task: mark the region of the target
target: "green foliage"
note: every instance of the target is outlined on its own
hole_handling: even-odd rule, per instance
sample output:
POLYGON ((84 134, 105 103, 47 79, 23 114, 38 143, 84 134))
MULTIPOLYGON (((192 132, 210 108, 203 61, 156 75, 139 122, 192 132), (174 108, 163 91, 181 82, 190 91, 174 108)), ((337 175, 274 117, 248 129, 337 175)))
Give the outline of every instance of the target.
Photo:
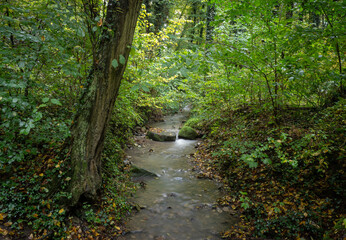
MULTIPOLYGON (((317 239, 323 236, 334 236, 337 232, 332 219, 342 216, 342 203, 345 181, 341 179, 344 172, 344 157, 343 138, 345 131, 344 119, 345 115, 345 100, 342 99, 333 106, 317 112, 310 109, 310 113, 303 109, 296 109, 292 111, 301 111, 305 114, 280 113, 285 121, 278 126, 272 123, 270 117, 264 113, 256 113, 255 109, 245 108, 240 113, 238 109, 231 113, 232 120, 227 123, 221 119, 215 120, 209 131, 208 138, 212 140, 207 148, 211 153, 213 166, 217 167, 232 190, 232 196, 238 191, 239 198, 229 204, 239 204, 239 207, 244 214, 240 224, 246 222, 253 227, 253 231, 246 230, 246 236, 265 238, 293 238, 305 236, 312 236, 317 239)), ((230 237, 240 237, 234 229, 225 234, 230 237)))
POLYGON ((250 199, 251 198, 247 197, 247 193, 245 192, 240 191, 241 196, 240 197, 241 207, 245 209, 245 210, 249 209, 251 204, 250 199))
POLYGON ((48 158, 42 154, 38 154, 35 160, 38 164, 33 164, 28 161, 23 163, 17 163, 15 171, 7 172, 0 170, 2 175, 0 200, 1 214, 5 214, 8 222, 11 222, 11 228, 19 232, 28 225, 38 232, 45 230, 54 233, 55 236, 63 236, 65 231, 64 229, 65 225, 66 210, 61 206, 61 202, 69 198, 69 194, 66 190, 70 179, 66 174, 68 171, 68 167, 65 161, 57 158, 48 158), (25 174, 21 169, 25 169, 25 174))
POLYGON ((310 237, 321 238, 323 234, 322 229, 318 226, 321 224, 319 218, 313 212, 309 212, 309 219, 307 222, 303 220, 307 218, 301 212, 289 211, 283 216, 280 216, 275 219, 266 220, 262 219, 256 219, 255 222, 256 236, 263 238, 270 238, 279 239, 275 236, 284 236, 288 238, 295 238, 299 237, 300 233, 308 232, 310 237), (304 221, 306 224, 300 224, 304 221))
POLYGON ((184 124, 184 126, 186 126, 201 130, 202 126, 202 120, 197 117, 192 117, 194 118, 189 118, 184 124))
MULTIPOLYGON (((76 103, 78 98, 87 85, 85 80, 89 74, 89 68, 93 62, 92 53, 101 31, 102 21, 100 17, 88 19, 88 13, 84 12, 81 3, 77 1, 15 1, 2 1, 0 12, 0 31, 2 38, 0 45, 0 176, 0 213, 9 226, 16 237, 21 238, 19 234, 27 228, 32 228, 37 236, 43 235, 52 239, 60 239, 66 235, 69 225, 66 220, 68 211, 63 204, 69 199, 68 186, 70 179, 69 146, 68 142, 73 115, 79 107, 76 103), (86 21, 93 30, 89 32, 86 21)), ((124 64, 125 59, 120 57, 119 64, 124 64)), ((0 224, 4 223, 1 218, 0 224)), ((103 5, 100 0, 98 4, 103 5)))
MULTIPOLYGON (((132 135, 135 127, 157 118, 163 113, 175 112, 188 104, 194 105, 193 117, 184 125, 206 131, 208 138, 213 140, 211 157, 230 185, 241 192, 236 200, 254 224, 254 235, 263 238, 275 238, 280 234, 289 238, 298 238, 297 231, 308 233, 315 238, 321 238, 325 229, 331 226, 326 209, 340 212, 344 186, 343 174, 345 101, 344 96, 345 79, 343 69, 345 42, 345 17, 343 2, 330 0, 318 1, 228 1, 214 0, 216 11, 212 44, 206 47, 206 1, 145 1, 138 23, 129 60, 121 56, 111 62, 114 68, 128 63, 107 135, 103 157, 103 199, 98 206, 85 204, 84 219, 91 224, 112 226, 130 209, 125 193, 134 186, 128 185, 127 171, 121 160, 124 146, 132 135), (299 205, 297 198, 285 196, 277 201, 268 198, 268 205, 259 203, 265 200, 254 199, 251 188, 239 184, 238 180, 245 176, 258 176, 259 181, 274 179, 264 187, 274 189, 280 183, 291 187, 290 191, 301 194, 305 198, 298 198, 304 205, 299 205), (288 205, 295 207, 287 212, 288 205), (321 218, 329 220, 320 223, 321 218)), ((85 1, 44 1, 12 0, 2 2, 0 13, 0 123, 0 216, 6 215, 6 221, 13 223, 12 228, 19 231, 27 225, 32 226, 41 236, 48 230, 53 238, 60 238, 68 227, 66 220, 67 212, 61 203, 68 198, 67 185, 70 180, 68 142, 73 115, 81 106, 76 104, 79 97, 87 87, 90 66, 98 64, 97 47, 101 41, 101 33, 106 30, 103 22, 106 15, 104 1, 91 1, 89 8, 84 5, 85 1)), ((342 227, 342 218, 333 212, 338 229, 342 227)))
POLYGON ((343 59, 343 54, 339 51, 345 47, 341 42, 344 37, 340 31, 344 28, 344 14, 340 12, 342 8, 342 1, 328 1, 307 3, 300 1, 296 2, 264 1, 252 1, 234 2, 215 1, 219 6, 214 24, 215 26, 213 46, 208 49, 208 54, 203 54, 199 59, 200 67, 195 76, 189 75, 189 80, 193 87, 198 86, 198 93, 200 97, 196 98, 201 115, 212 116, 236 107, 242 103, 250 103, 259 104, 264 108, 273 110, 274 116, 278 109, 288 105, 299 106, 322 106, 334 101, 338 95, 342 95, 344 80, 340 59, 343 59), (336 8, 336 12, 329 11, 336 8), (196 81, 199 76, 200 80, 196 81))

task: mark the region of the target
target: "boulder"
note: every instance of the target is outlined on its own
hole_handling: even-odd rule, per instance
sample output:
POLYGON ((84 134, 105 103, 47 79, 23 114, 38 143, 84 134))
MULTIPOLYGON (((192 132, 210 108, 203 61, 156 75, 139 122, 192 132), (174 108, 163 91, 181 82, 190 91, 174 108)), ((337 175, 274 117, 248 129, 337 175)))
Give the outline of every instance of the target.
POLYGON ((190 127, 186 126, 185 126, 181 128, 179 132, 178 137, 181 138, 191 140, 195 140, 198 136, 198 134, 196 130, 190 127))
POLYGON ((137 167, 132 165, 130 172, 131 172, 131 176, 134 178, 153 177, 159 177, 154 173, 150 172, 142 168, 137 167))
POLYGON ((176 133, 172 132, 165 132, 157 133, 150 131, 147 132, 147 137, 152 140, 161 142, 170 141, 175 141, 176 139, 176 133))

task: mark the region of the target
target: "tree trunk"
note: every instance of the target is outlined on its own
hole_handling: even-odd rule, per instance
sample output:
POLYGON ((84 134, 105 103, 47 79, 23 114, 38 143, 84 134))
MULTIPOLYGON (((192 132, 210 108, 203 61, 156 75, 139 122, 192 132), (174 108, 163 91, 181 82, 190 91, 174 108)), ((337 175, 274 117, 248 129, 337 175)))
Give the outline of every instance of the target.
POLYGON ((214 21, 215 15, 215 4, 210 2, 210 0, 208 2, 207 11, 206 28, 206 42, 207 44, 211 44, 213 40, 213 34, 214 28, 211 23, 214 21))
POLYGON ((77 203, 82 195, 89 199, 95 199, 98 190, 100 189, 102 180, 101 169, 101 153, 103 149, 106 129, 111 116, 114 104, 126 65, 132 42, 138 16, 141 5, 141 0, 110 0, 107 7, 107 14, 105 24, 106 29, 104 30, 98 52, 97 63, 92 69, 89 78, 89 85, 86 91, 80 100, 80 105, 79 110, 74 120, 74 124, 72 128, 71 159, 72 176, 70 190, 72 197, 69 201, 68 205, 73 206, 77 203))

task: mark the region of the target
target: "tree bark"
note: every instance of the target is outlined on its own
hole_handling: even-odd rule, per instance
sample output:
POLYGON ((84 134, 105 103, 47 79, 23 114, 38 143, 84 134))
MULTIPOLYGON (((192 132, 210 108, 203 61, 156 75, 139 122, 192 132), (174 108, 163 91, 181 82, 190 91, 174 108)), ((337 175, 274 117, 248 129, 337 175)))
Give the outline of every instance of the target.
POLYGON ((214 28, 211 23, 214 21, 215 15, 215 4, 210 2, 210 0, 208 2, 207 11, 206 28, 206 42, 207 44, 211 44, 213 40, 213 34, 214 28))
POLYGON ((91 199, 96 199, 98 190, 101 188, 102 179, 101 166, 101 153, 103 149, 106 128, 110 119, 121 81, 126 65, 132 42, 138 16, 141 5, 141 0, 110 0, 107 7, 107 14, 105 22, 105 29, 102 35, 97 58, 97 63, 93 67, 88 78, 89 84, 87 89, 81 98, 79 110, 74 120, 74 124, 71 130, 72 134, 71 151, 71 161, 72 177, 70 187, 70 192, 72 196, 68 203, 69 207, 77 204, 81 196, 91 199))

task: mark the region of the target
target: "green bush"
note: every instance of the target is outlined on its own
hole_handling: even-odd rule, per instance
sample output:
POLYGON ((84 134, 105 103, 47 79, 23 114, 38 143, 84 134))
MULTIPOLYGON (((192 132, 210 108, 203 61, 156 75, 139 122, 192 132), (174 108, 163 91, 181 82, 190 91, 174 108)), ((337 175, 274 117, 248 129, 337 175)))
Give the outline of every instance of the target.
POLYGON ((197 117, 194 117, 189 119, 185 122, 184 126, 190 127, 198 130, 201 130, 203 126, 202 120, 201 119, 197 117))

